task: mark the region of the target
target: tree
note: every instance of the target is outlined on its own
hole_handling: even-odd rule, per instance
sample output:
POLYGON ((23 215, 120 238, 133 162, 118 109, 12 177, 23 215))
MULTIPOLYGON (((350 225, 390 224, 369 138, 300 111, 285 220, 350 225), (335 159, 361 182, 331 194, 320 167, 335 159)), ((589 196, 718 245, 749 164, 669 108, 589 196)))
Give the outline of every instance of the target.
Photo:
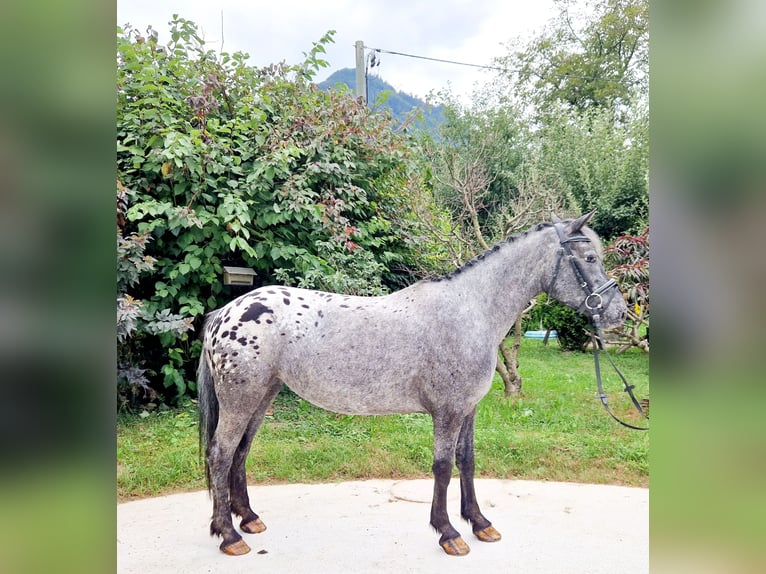
POLYGON ((612 110, 605 108, 581 112, 559 108, 556 112, 550 112, 545 123, 537 132, 536 146, 544 169, 556 174, 560 191, 571 195, 577 211, 583 213, 596 209, 596 214, 589 224, 606 242, 622 234, 637 234, 648 225, 649 205, 648 182, 649 157, 648 148, 648 109, 635 109, 631 118, 623 123, 615 121, 612 110))
POLYGON ((550 104, 562 103, 581 112, 594 108, 622 109, 639 100, 648 101, 648 54, 649 4, 647 0, 587 0, 583 2, 556 0, 560 13, 544 31, 521 49, 497 61, 501 66, 512 71, 513 78, 522 91, 524 99, 533 104, 541 114, 550 104), (584 7, 583 13, 577 14, 577 7, 584 7))
MULTIPOLYGON (((463 107, 449 92, 439 94, 446 114, 437 140, 424 142, 432 188, 430 194, 416 201, 418 215, 434 242, 442 247, 431 252, 430 263, 459 265, 507 234, 549 218, 552 211, 564 216, 576 216, 596 208, 591 226, 605 240, 642 230, 648 223, 648 148, 647 73, 648 6, 645 0, 602 0, 585 2, 589 12, 582 18, 576 16, 573 3, 559 0, 560 14, 541 35, 496 62, 503 69, 492 83, 474 92, 471 106, 463 107)), ((521 388, 516 359, 522 331, 522 316, 514 327, 514 345, 501 345, 497 370, 509 395, 521 388)), ((556 313, 567 348, 580 348, 587 337, 584 320, 567 309, 547 304, 545 311, 556 313)))
POLYGON ((558 0, 559 13, 540 34, 523 44, 517 42, 511 52, 497 61, 504 71, 498 73, 494 86, 505 101, 513 102, 524 114, 534 138, 532 154, 540 159, 538 165, 558 181, 560 193, 572 195, 578 212, 598 211, 590 225, 606 240, 628 233, 639 233, 648 223, 648 2, 644 0, 558 0))

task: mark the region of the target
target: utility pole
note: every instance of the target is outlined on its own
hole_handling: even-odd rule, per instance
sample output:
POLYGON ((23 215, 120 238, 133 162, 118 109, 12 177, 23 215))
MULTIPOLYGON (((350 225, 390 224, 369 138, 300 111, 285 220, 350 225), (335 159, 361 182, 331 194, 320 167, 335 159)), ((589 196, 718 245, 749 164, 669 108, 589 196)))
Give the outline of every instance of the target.
POLYGON ((366 75, 366 66, 364 54, 364 41, 355 41, 356 60, 355 93, 357 97, 361 97, 363 102, 367 102, 366 75))

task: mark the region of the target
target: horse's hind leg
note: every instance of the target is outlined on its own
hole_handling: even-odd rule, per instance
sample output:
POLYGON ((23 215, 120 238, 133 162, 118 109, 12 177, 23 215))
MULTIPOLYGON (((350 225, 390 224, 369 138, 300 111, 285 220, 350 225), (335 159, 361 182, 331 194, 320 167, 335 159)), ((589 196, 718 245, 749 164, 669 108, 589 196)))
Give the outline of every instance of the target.
POLYGON ((454 555, 464 555, 469 553, 470 549, 458 532, 452 525, 449 520, 446 503, 448 486, 450 482, 458 435, 463 420, 461 416, 441 413, 433 415, 434 425, 434 462, 432 467, 435 481, 430 523, 441 535, 439 543, 447 554, 454 555))
POLYGON ((253 534, 265 531, 266 527, 257 514, 251 509, 247 488, 246 473, 245 469, 246 461, 253 439, 263 421, 266 413, 273 400, 278 393, 281 385, 277 383, 265 396, 253 415, 234 455, 229 477, 229 483, 231 502, 231 512, 241 518, 240 527, 244 532, 253 534))
POLYGON ((247 413, 232 414, 222 409, 219 414, 218 424, 214 434, 208 446, 206 455, 208 464, 210 484, 213 500, 213 515, 210 527, 211 535, 217 535, 223 538, 220 548, 225 553, 233 555, 239 555, 247 553, 250 549, 232 524, 229 487, 229 479, 234 455, 245 433, 251 414, 247 413))
POLYGON ((461 516, 471 524, 473 532, 482 542, 494 542, 501 539, 501 535, 484 516, 481 512, 478 504, 474 486, 475 463, 474 456, 474 433, 475 409, 464 419, 458 439, 456 453, 456 463, 460 472, 461 496, 461 516))

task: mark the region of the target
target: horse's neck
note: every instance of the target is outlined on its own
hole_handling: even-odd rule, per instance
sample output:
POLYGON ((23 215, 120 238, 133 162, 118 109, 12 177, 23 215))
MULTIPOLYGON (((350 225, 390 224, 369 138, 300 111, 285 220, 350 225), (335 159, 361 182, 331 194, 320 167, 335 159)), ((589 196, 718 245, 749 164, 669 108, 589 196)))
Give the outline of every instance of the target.
POLYGON ((490 251, 482 258, 453 277, 455 290, 466 294, 469 303, 493 335, 499 342, 508 332, 520 314, 534 297, 543 290, 545 278, 549 272, 550 246, 542 235, 543 231, 531 231, 516 237, 512 242, 503 242, 496 252, 490 251))

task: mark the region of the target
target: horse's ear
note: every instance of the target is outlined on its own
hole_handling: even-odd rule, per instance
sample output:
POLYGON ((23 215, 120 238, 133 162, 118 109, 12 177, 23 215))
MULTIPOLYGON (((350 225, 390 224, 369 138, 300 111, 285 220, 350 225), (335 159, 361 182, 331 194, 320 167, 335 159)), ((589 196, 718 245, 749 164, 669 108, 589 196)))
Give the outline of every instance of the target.
POLYGON ((569 227, 569 232, 574 233, 580 231, 581 229, 592 217, 596 211, 594 208, 594 210, 580 217, 572 222, 569 227))
POLYGON ((554 223, 560 223, 561 221, 561 219, 553 212, 551 212, 551 221, 554 223))

